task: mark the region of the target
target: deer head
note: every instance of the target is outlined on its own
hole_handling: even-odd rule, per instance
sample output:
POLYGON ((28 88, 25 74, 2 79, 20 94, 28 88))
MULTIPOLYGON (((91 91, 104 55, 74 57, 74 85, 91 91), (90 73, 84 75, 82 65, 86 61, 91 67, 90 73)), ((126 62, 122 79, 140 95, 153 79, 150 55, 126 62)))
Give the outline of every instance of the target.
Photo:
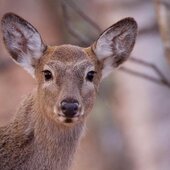
POLYGON ((105 77, 121 64, 127 60, 134 46, 137 33, 137 25, 133 18, 126 18, 118 22, 105 30, 93 44, 89 48, 84 48, 72 45, 50 46, 45 45, 38 31, 29 23, 20 17, 12 13, 7 13, 2 20, 2 31, 5 45, 11 55, 13 60, 31 74, 36 79, 37 83, 36 99, 38 108, 40 112, 57 123, 66 124, 74 124, 83 121, 91 110, 93 106, 97 90, 101 80, 105 77))

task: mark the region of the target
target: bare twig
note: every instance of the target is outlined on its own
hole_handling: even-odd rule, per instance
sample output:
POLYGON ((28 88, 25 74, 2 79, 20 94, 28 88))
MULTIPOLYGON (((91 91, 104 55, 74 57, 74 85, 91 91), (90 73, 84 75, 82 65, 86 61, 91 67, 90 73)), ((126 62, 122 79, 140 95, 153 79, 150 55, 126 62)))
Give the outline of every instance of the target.
MULTIPOLYGON (((120 70, 131 75, 133 75, 144 79, 149 81, 160 85, 164 85, 170 88, 170 83, 159 69, 158 67, 151 63, 149 63, 146 61, 141 60, 133 57, 132 56, 129 60, 129 61, 142 66, 150 68, 158 75, 159 79, 153 77, 144 73, 139 72, 135 70, 129 69, 131 68, 124 67, 120 68, 120 70)), ((86 44, 87 44, 87 42, 83 40, 81 36, 76 32, 75 33, 75 29, 72 28, 69 23, 69 18, 67 13, 67 9, 65 8, 67 5, 71 7, 74 10, 87 22, 93 26, 93 28, 100 32, 101 32, 101 30, 99 26, 86 15, 83 12, 83 11, 78 8, 73 1, 69 0, 69 1, 62 0, 65 2, 62 5, 64 16, 64 17, 69 33, 77 39, 86 44)))
POLYGON ((170 88, 170 83, 166 81, 163 79, 160 80, 149 75, 144 74, 133 70, 126 67, 123 67, 119 69, 119 70, 129 74, 132 75, 139 77, 151 82, 158 84, 168 86, 166 87, 170 88))
POLYGON ((155 78, 148 75, 142 74, 144 73, 137 72, 126 67, 122 67, 121 69, 120 67, 120 70, 126 73, 128 73, 136 76, 141 77, 150 81, 152 81, 159 84, 161 84, 163 83, 159 80, 155 78))
POLYGON ((154 64, 150 63, 147 62, 140 59, 138 59, 134 57, 130 57, 129 60, 130 61, 140 65, 142 65, 146 67, 150 68, 160 77, 160 81, 166 83, 164 84, 169 84, 168 80, 166 78, 163 74, 154 64))
POLYGON ((88 23, 95 29, 97 30, 95 31, 101 32, 101 30, 99 26, 91 19, 81 10, 80 10, 76 4, 71 0, 62 0, 62 2, 70 7, 75 11, 88 23))
POLYGON ((62 5, 63 14, 66 27, 67 27, 70 34, 76 39, 80 41, 82 41, 80 42, 86 45, 88 44, 88 40, 85 40, 85 38, 81 36, 82 35, 75 30, 77 29, 74 29, 70 23, 70 21, 67 11, 66 7, 62 2, 61 6, 62 5))

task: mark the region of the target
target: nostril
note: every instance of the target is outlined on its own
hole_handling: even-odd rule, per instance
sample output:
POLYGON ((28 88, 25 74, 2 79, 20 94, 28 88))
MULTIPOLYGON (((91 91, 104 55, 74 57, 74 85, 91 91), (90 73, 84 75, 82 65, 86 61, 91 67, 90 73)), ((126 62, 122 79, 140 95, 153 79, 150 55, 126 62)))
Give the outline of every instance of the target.
POLYGON ((66 103, 67 102, 62 102, 61 105, 61 109, 64 113, 65 112, 67 108, 66 105, 67 107, 66 103))
POLYGON ((74 111, 78 111, 78 107, 79 107, 78 103, 74 103, 73 108, 74 111))

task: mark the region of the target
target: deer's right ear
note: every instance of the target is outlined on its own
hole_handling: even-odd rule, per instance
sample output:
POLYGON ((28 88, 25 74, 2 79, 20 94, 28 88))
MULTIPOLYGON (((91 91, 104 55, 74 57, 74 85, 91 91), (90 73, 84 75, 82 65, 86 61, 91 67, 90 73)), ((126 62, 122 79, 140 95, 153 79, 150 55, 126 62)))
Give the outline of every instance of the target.
POLYGON ((34 74, 35 66, 37 62, 43 54, 46 49, 46 44, 45 46, 43 42, 40 35, 36 29, 29 23, 20 17, 15 14, 11 13, 8 13, 3 16, 1 23, 3 36, 3 37, 6 47, 14 60, 26 70, 34 77, 34 74))

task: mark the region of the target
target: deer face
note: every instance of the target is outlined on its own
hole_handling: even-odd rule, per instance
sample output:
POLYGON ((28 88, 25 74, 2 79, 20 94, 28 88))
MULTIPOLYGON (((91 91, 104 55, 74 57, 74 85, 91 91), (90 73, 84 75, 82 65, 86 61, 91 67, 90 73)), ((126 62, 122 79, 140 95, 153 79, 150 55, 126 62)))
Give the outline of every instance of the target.
POLYGON ((83 120, 86 115, 91 111, 94 101, 96 90, 98 86, 100 78, 99 79, 100 72, 98 75, 97 69, 98 71, 97 65, 88 55, 84 49, 76 46, 68 45, 64 45, 56 47, 48 47, 44 55, 39 62, 38 66, 35 71, 35 76, 38 82, 38 98, 41 100, 40 105, 44 111, 54 119, 61 122, 75 122, 83 120))
POLYGON ((117 67, 125 61, 126 61, 132 50, 135 42, 137 31, 137 23, 131 18, 127 18, 122 20, 105 30, 98 39, 90 47, 86 48, 70 45, 66 45, 49 47, 44 44, 39 33, 33 26, 23 19, 16 15, 8 12, 2 19, 2 30, 5 44, 13 59, 33 76, 37 81, 38 86, 37 89, 37 97, 38 109, 44 114, 53 120, 64 124, 73 123, 84 121, 85 118, 91 110, 93 106, 97 89, 101 80, 110 73, 113 69, 117 67))

